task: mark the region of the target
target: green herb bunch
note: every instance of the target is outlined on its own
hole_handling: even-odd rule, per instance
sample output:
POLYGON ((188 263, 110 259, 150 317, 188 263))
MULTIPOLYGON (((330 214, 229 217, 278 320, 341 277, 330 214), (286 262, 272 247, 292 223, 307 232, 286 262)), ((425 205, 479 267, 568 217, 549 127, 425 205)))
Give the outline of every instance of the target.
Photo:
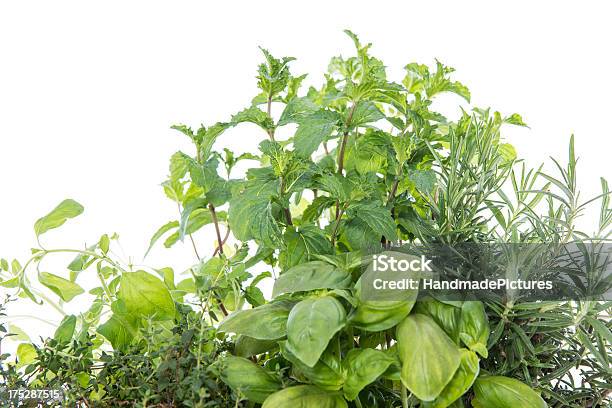
MULTIPOLYGON (((296 76, 288 69, 293 58, 274 58, 266 49, 257 76, 259 91, 249 107, 220 122, 194 129, 184 125, 172 126, 193 141, 194 151, 173 153, 163 190, 180 210, 180 217, 161 226, 150 241, 149 252, 161 239, 167 248, 184 241, 193 246, 197 262, 180 276, 169 267, 138 270, 115 259, 112 249, 119 237, 104 234, 95 245, 83 249, 45 248, 40 236, 84 212, 81 204, 68 199, 34 224, 39 244, 25 264, 1 260, 1 285, 21 296, 62 310, 62 305, 86 293, 77 281, 84 270, 95 272, 100 285, 88 292, 94 302, 78 315, 66 315, 54 336, 40 344, 20 343, 14 361, 1 354, 1 386, 64 387, 69 403, 105 407, 358 407, 498 408, 511 407, 603 407, 610 403, 612 338, 609 301, 528 302, 516 297, 489 301, 416 300, 415 292, 407 291, 405 299, 374 301, 363 297, 359 289, 363 253, 373 248, 383 250, 393 243, 534 243, 607 242, 612 219, 607 182, 602 180, 602 194, 591 200, 579 200, 573 137, 566 166, 555 160, 557 175, 526 167, 500 133, 505 125, 526 126, 519 114, 504 115, 488 109, 461 109, 458 120, 450 120, 432 109, 432 101, 442 93, 453 93, 470 103, 469 88, 451 78, 454 70, 436 61, 434 68, 412 62, 405 66, 406 75, 399 83, 388 79, 384 64, 352 32, 346 31, 357 49, 353 57, 332 57, 322 87, 302 87, 306 75, 296 76), (251 137, 260 137, 259 151, 238 155, 223 146, 235 126, 259 128, 251 137), (576 229, 576 219, 593 202, 602 204, 596 232, 587 234, 576 229), (68 274, 43 272, 40 267, 45 257, 73 252, 68 274), (214 228, 216 240, 207 254, 196 243, 192 235, 208 224, 214 228), (58 302, 30 283, 33 279, 54 293, 58 302), (262 285, 274 281, 272 295, 265 298, 262 285)), ((2 324, 1 337, 11 329, 2 324)))

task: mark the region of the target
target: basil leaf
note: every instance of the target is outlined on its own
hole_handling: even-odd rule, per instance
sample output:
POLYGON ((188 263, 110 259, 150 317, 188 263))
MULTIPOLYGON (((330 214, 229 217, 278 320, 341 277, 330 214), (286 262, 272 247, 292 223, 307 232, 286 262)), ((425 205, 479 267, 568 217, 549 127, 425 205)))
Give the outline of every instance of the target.
POLYGON ((520 407, 531 408, 546 408, 547 404, 535 391, 525 384, 517 380, 511 378, 500 376, 482 376, 477 379, 473 388, 476 397, 471 401, 474 408, 488 408, 492 407, 499 408, 516 408, 520 407))
POLYGON ((219 326, 219 331, 229 332, 247 336, 261 340, 274 340, 286 336, 287 332, 287 321, 289 314, 290 307, 284 303, 268 303, 252 309, 248 309, 235 312, 224 319, 219 326))
POLYGON ((313 367, 319 359, 333 335, 346 325, 346 312, 341 303, 333 297, 325 296, 326 297, 305 299, 294 306, 289 315, 287 326, 287 332, 288 338, 287 349, 309 367, 313 367))
POLYGON ((214 369, 218 369, 220 378, 225 383, 235 391, 243 395, 251 401, 258 403, 263 403, 269 395, 281 388, 281 384, 273 375, 263 368, 249 360, 245 358, 228 355, 216 362, 214 369))
POLYGON ((430 317, 420 314, 414 314, 407 317, 397 328, 398 353, 402 364, 401 379, 403 384, 418 398, 423 401, 433 401, 451 381, 461 362, 461 354, 458 348, 444 332, 430 317))
POLYGON ((281 274, 275 282, 273 290, 273 296, 277 296, 283 293, 291 293, 301 291, 308 291, 318 289, 341 289, 348 288, 351 282, 351 275, 346 271, 341 270, 330 264, 320 261, 311 261, 294 267, 281 274))
POLYGON ((301 385, 292 387, 286 388, 271 395, 265 401, 262 408, 311 408, 315 407, 320 408, 348 408, 348 405, 340 393, 327 391, 321 389, 315 386, 309 385, 301 385))

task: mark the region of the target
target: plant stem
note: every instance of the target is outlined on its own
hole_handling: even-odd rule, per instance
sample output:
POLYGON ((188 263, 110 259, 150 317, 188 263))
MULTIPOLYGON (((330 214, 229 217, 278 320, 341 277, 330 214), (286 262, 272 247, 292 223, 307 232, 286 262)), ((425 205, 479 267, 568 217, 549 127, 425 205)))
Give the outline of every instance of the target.
POLYGON ((219 253, 219 255, 223 255, 223 240, 221 237, 218 221, 215 209, 211 202, 208 206, 208 207, 211 213, 212 219, 214 224, 217 237, 219 253))
MULTIPOLYGON (((287 224, 288 225, 293 225, 292 220, 290 209, 287 207, 288 208, 283 207, 283 212, 285 216, 287 224)), ((281 196, 283 196, 285 192, 285 181, 284 177, 281 177, 280 182, 280 186, 281 196)))
POLYGON ((192 234, 189 234, 189 237, 193 247, 195 255, 199 262, 201 259, 201 257, 200 257, 194 240, 192 234))
MULTIPOLYGON (((348 115, 345 125, 346 129, 343 134, 338 155, 338 169, 337 173, 341 175, 343 174, 344 164, 346 145, 348 141, 349 131, 349 127, 352 120, 356 105, 356 103, 353 103, 348 115)), ((340 208, 338 200, 336 203, 336 219, 339 219, 340 208)))
POLYGON ((343 215, 345 211, 346 207, 346 205, 341 208, 338 205, 337 209, 337 213, 334 228, 332 232, 331 239, 332 248, 334 248, 336 235, 338 230, 341 218, 343 215))
MULTIPOLYGON (((267 103, 267 113, 270 118, 271 118, 271 111, 272 97, 270 96, 268 96, 267 103)), ((274 133, 274 129, 270 129, 267 131, 271 141, 275 141, 274 133)))
POLYGON ((358 395, 357 394, 355 401, 354 401, 357 408, 363 408, 363 406, 360 400, 358 395))
POLYGON ((409 408, 407 390, 400 380, 401 396, 402 404, 402 408, 409 408))
POLYGON ((230 233, 230 230, 229 225, 226 230, 226 233, 222 241, 222 245, 216 247, 214 253, 213 251, 213 256, 217 255, 217 254, 222 247, 226 242, 229 237, 230 233))

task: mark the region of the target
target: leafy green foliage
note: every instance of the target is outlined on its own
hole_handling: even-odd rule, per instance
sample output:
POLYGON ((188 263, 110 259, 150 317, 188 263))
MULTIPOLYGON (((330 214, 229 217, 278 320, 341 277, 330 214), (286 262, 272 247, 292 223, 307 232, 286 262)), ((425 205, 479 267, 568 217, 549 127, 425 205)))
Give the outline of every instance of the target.
MULTIPOLYGON (((502 299, 451 301, 420 296, 419 288, 402 291, 402 297, 374 299, 364 293, 361 282, 374 270, 366 253, 388 251, 396 244, 544 243, 559 246, 573 241, 591 259, 585 244, 608 241, 612 222, 608 183, 602 179, 602 196, 580 202, 573 137, 570 142, 567 166, 555 160, 556 174, 528 168, 517 160, 515 149, 502 138, 505 125, 526 126, 520 114, 503 115, 490 109, 462 108, 459 118, 446 118, 432 108, 433 99, 453 93, 469 103, 471 95, 466 86, 452 78, 454 70, 437 61, 433 67, 411 62, 400 82, 388 78, 384 62, 370 54, 371 46, 346 30, 355 50, 353 56, 332 58, 322 86, 301 87, 307 76, 291 74, 289 57, 278 58, 262 48, 264 62, 257 68, 258 93, 246 108, 208 127, 171 126, 192 141, 192 151, 172 153, 162 189, 177 211, 157 221, 145 255, 160 241, 167 248, 184 242, 194 248, 194 264, 182 272, 163 265, 137 270, 114 254, 119 236, 104 234, 96 243, 80 248, 34 248, 27 262, 0 258, 0 287, 60 310, 77 296, 92 300, 88 309, 66 315, 51 338, 33 342, 20 328, 0 322, 0 342, 18 341, 15 355, 0 354, 0 387, 63 387, 69 406, 328 408, 357 407, 562 407, 607 406, 610 397, 612 333, 609 302, 528 302, 509 293, 502 299), (257 151, 237 155, 223 145, 235 126, 251 126, 262 140, 257 151), (592 235, 580 231, 575 223, 590 202, 601 201, 599 224, 592 235), (62 271, 42 272, 42 260, 57 254, 70 254, 67 277, 62 271), (204 246, 197 235, 207 224, 215 233, 214 243, 204 246), (83 272, 97 277, 99 284, 87 292, 80 286, 83 272), (296 130, 278 141, 277 129, 292 124, 296 130), (270 300, 263 284, 273 288, 270 300), (243 174, 239 161, 250 166, 243 174)), ((36 238, 84 212, 81 204, 67 199, 35 223, 36 238)), ((575 281, 582 292, 611 284, 606 280, 575 281)), ((0 305, 0 317, 11 319, 4 309, 9 300, 0 305)), ((511 273, 519 267, 509 263, 505 269, 511 273)))

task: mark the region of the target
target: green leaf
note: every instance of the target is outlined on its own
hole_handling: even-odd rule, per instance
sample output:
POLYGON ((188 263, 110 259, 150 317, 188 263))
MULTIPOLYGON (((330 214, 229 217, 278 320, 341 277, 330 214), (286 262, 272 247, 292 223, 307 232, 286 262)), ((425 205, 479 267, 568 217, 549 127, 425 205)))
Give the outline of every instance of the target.
POLYGON ((22 343, 18 345, 16 352, 17 362, 16 368, 20 368, 28 365, 35 361, 38 357, 37 351, 33 345, 29 343, 22 343))
POLYGON ((462 342, 471 350, 476 352, 486 359, 488 356, 487 343, 490 333, 490 329, 488 319, 482 302, 476 301, 467 301, 463 303, 461 310, 461 317, 459 325, 459 335, 462 342))
POLYGON ((343 387, 345 377, 345 371, 341 365, 339 360, 335 354, 330 350, 331 346, 325 351, 317 363, 312 367, 308 366, 287 349, 286 342, 279 342, 280 349, 283 356, 293 364, 294 374, 301 375, 307 378, 313 384, 325 390, 336 391, 343 387))
POLYGON ((308 157, 317 150, 320 144, 331 136, 336 127, 339 120, 338 114, 334 112, 324 110, 320 110, 301 120, 294 137, 294 148, 296 153, 303 157, 308 157))
POLYGON ((288 63, 296 59, 292 57, 283 57, 281 60, 274 57, 265 49, 260 47, 260 49, 264 55, 267 62, 259 65, 257 78, 258 80, 258 86, 268 98, 272 98, 285 89, 289 81, 290 75, 288 67, 288 63))
POLYGON ((518 113, 515 113, 503 119, 504 124, 505 123, 515 125, 517 126, 528 127, 525 123, 522 118, 518 113))
POLYGON ((377 241, 380 241, 380 236, 384 236, 389 241, 393 241, 397 240, 396 226, 389 210, 381 205, 374 203, 364 204, 360 203, 350 207, 349 211, 350 215, 369 227, 371 234, 373 234, 377 241))
POLYGON ((31 340, 29 336, 24 330, 17 326, 13 324, 8 324, 8 332, 11 336, 6 338, 13 341, 22 341, 31 342, 31 340))
POLYGON ((36 221, 34 228, 36 235, 39 236, 50 230, 61 226, 69 219, 74 218, 83 213, 84 207, 72 199, 67 199, 63 201, 48 214, 36 221))
POLYGON ((253 123, 259 126, 266 131, 274 129, 274 124, 271 117, 265 112, 255 106, 250 107, 245 109, 232 116, 231 123, 234 125, 241 123, 248 122, 253 123))
POLYGON ((306 225, 298 227, 288 226, 283 236, 285 247, 280 251, 279 258, 279 263, 282 269, 286 269, 311 260, 312 256, 316 254, 328 254, 332 252, 331 244, 321 229, 313 225, 306 225))
POLYGON ((343 362, 346 368, 346 380, 343 389, 345 397, 350 401, 355 400, 361 390, 381 376, 396 360, 382 351, 369 348, 364 349, 356 349, 350 350, 343 362))
POLYGON ((273 349, 277 346, 277 341, 273 340, 260 340, 248 336, 240 335, 236 338, 234 351, 236 355, 242 357, 247 358, 267 352, 273 349))
POLYGON ((258 403, 263 403, 269 395, 281 388, 280 382, 270 373, 260 366, 245 358, 227 355, 215 364, 219 371, 220 379, 235 391, 243 395, 251 401, 258 403))
POLYGON ((129 319, 128 317, 121 314, 114 313, 108 320, 97 328, 97 333, 105 337, 111 344, 114 350, 125 350, 135 337, 136 335, 136 330, 133 323, 129 319))
POLYGON ((343 289, 348 288, 351 282, 351 276, 349 272, 341 270, 330 264, 320 261, 313 261, 297 265, 280 275, 274 284, 273 293, 273 298, 284 293, 289 293, 319 289, 343 289))
POLYGON ((44 272, 40 272, 38 275, 39 282, 51 290, 65 302, 70 302, 75 297, 85 292, 79 285, 75 283, 50 273, 44 272))
POLYGON ((535 391, 525 384, 515 379, 501 376, 481 376, 476 381, 473 388, 476 397, 471 401, 475 408, 489 408, 493 407, 498 408, 546 408, 547 404, 535 391))
POLYGON ((402 362, 401 380, 403 384, 419 399, 425 401, 433 401, 451 381, 461 362, 461 354, 458 348, 444 332, 430 317, 419 314, 411 314, 397 328, 397 337, 399 357, 402 362))
POLYGON ((415 312, 426 315, 432 318, 445 332, 455 343, 459 344, 459 324, 461 317, 461 308, 457 307, 429 298, 427 299, 418 301, 415 306, 415 312))
POLYGON ((290 123, 298 123, 308 116, 316 112, 319 108, 309 97, 301 97, 299 98, 292 98, 286 106, 278 122, 278 127, 290 123))
MULTIPOLYGON (((369 101, 359 101, 355 107, 352 115, 348 124, 349 128, 352 129, 374 122, 384 118, 385 116, 376 106, 375 104, 369 101)), ((348 117, 347 120, 348 123, 348 117)))
POLYGON ((231 229, 235 237, 242 241, 246 241, 254 239, 264 244, 265 246, 276 247, 280 239, 281 231, 272 214, 272 205, 268 198, 262 196, 258 196, 254 191, 246 191, 231 199, 229 211, 229 221, 231 229))
POLYGON ((110 242, 110 240, 107 234, 103 234, 99 241, 99 247, 103 254, 107 254, 109 250, 110 242))
POLYGON ((469 390, 478 375, 480 369, 478 356, 473 352, 465 349, 461 349, 461 362, 459 367, 449 384, 443 390, 439 396, 432 402, 425 402, 423 408, 447 408, 469 390))
POLYGON ((272 340, 279 339, 286 336, 287 332, 287 320, 289 316, 290 305, 285 303, 278 302, 276 303, 268 303, 255 308, 238 311, 231 314, 223 320, 219 326, 219 331, 234 333, 247 336, 261 340, 272 340))
POLYGON ((64 317, 62 321, 56 330, 54 335, 54 339, 59 343, 65 343, 69 342, 72 338, 75 330, 77 318, 73 315, 69 315, 64 317))
POLYGON ((346 312, 341 303, 333 297, 325 296, 320 298, 305 299, 294 306, 289 315, 287 326, 287 332, 288 338, 287 349, 309 367, 313 367, 319 359, 334 334, 343 328, 346 322, 346 312))
POLYGON ((175 314, 175 306, 170 293, 162 281, 150 274, 144 271, 138 271, 134 272, 124 272, 121 277, 120 286, 118 293, 118 298, 124 302, 128 313, 133 316, 152 317, 158 320, 173 319, 175 314))
POLYGON ((414 300, 410 301, 397 301, 393 300, 387 301, 369 300, 360 302, 357 308, 351 315, 349 320, 351 325, 358 328, 366 331, 375 332, 390 329, 406 318, 410 312, 414 304, 414 300))
POLYGON ((268 397, 263 404, 262 408, 318 408, 348 408, 348 405, 340 393, 336 392, 325 391, 318 387, 310 385, 300 385, 289 387, 275 393, 268 397))
POLYGON ((175 228, 179 228, 179 222, 177 221, 170 221, 159 228, 152 237, 150 241, 149 246, 146 252, 145 253, 144 257, 146 257, 153 247, 156 242, 167 232, 175 228))

